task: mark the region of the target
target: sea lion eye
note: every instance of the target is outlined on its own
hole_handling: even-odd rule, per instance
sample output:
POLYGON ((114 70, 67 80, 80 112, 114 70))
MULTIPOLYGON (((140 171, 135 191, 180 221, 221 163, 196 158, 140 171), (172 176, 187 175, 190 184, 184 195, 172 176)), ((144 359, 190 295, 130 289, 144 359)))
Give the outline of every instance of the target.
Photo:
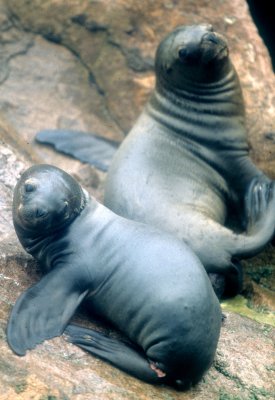
POLYGON ((33 183, 30 183, 26 182, 24 186, 25 190, 26 193, 27 191, 27 193, 35 191, 36 187, 33 183))
POLYGON ((187 55, 187 53, 186 48, 180 48, 178 51, 178 56, 181 61, 184 61, 186 59, 187 55))
POLYGON ((63 212, 66 213, 68 211, 69 205, 68 201, 65 201, 64 204, 63 212))

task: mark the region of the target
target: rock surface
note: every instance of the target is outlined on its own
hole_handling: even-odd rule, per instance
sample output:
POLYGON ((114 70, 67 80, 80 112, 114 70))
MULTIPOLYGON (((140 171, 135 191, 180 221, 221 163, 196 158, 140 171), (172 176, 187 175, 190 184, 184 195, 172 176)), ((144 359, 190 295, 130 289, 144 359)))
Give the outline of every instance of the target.
MULTIPOLYGON (((101 200, 105 175, 94 168, 57 154, 47 148, 33 143, 34 133, 45 128, 67 128, 96 132, 113 139, 121 140, 134 122, 154 85, 153 61, 155 49, 160 39, 177 25, 209 22, 228 37, 233 61, 239 73, 247 107, 247 123, 254 161, 267 173, 275 179, 274 78, 268 54, 249 16, 245 2, 241 0, 221 1, 217 4, 215 0, 145 0, 141 2, 127 0, 0 0, 0 208, 0 400, 13 399, 57 400, 66 399, 84 400, 89 399, 159 399, 163 400, 190 399, 249 400, 274 398, 274 368, 272 364, 272 342, 275 330, 269 325, 261 324, 231 312, 226 312, 227 316, 222 332, 215 363, 201 383, 189 392, 180 393, 168 388, 157 388, 135 380, 106 364, 86 354, 61 338, 46 342, 22 358, 16 357, 6 345, 5 328, 9 312, 19 294, 40 278, 36 264, 20 247, 12 227, 11 214, 12 189, 19 175, 27 166, 37 162, 52 163, 74 174, 91 193, 101 200)), ((260 256, 246 263, 244 292, 248 306, 260 311, 262 316, 274 309, 275 251, 271 247, 260 256)), ((75 320, 89 326, 86 315, 80 313, 75 320)))

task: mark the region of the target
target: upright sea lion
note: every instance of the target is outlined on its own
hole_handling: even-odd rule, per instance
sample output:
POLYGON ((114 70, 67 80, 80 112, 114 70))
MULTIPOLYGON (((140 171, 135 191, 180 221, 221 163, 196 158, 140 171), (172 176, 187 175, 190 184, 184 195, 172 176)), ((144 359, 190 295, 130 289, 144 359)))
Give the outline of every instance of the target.
POLYGON ((168 35, 159 45, 156 55, 156 86, 151 98, 134 126, 118 150, 109 170, 105 194, 105 205, 119 215, 149 224, 174 234, 189 245, 198 256, 208 272, 223 274, 226 278, 226 291, 228 295, 236 294, 240 287, 240 274, 239 259, 253 256, 261 250, 273 236, 275 225, 273 183, 254 165, 249 157, 246 135, 243 98, 237 74, 229 59, 228 48, 225 38, 213 30, 212 26, 211 25, 181 26, 168 35), (237 229, 228 228, 228 215, 233 209, 238 211, 237 229))
POLYGON ((220 306, 203 266, 187 245, 170 234, 162 232, 156 228, 122 218, 91 198, 70 175, 55 167, 47 165, 36 165, 27 170, 22 176, 14 190, 13 213, 14 226, 19 239, 25 250, 38 260, 46 274, 39 282, 20 296, 11 313, 7 331, 8 343, 16 354, 21 355, 42 341, 62 334, 78 306, 83 300, 91 313, 95 311, 109 320, 133 342, 127 343, 107 337, 101 333, 71 325, 66 330, 69 340, 133 376, 150 383, 165 383, 185 388, 197 382, 212 363, 219 336, 221 321, 220 306))

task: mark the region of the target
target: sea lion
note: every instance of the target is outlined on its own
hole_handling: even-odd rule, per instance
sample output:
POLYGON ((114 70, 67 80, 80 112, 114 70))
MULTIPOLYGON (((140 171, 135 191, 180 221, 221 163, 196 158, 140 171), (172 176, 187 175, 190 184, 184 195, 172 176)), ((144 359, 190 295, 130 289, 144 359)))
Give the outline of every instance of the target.
POLYGON ((8 343, 16 354, 21 355, 42 341, 62 334, 65 328, 70 341, 128 373, 149 383, 164 383, 186 388, 197 382, 212 363, 218 340, 222 318, 219 303, 202 264, 188 246, 173 236, 150 226, 121 218, 89 196, 71 176, 56 167, 45 165, 35 165, 23 173, 14 191, 13 210, 14 226, 19 239, 25 250, 37 259, 46 275, 36 284, 20 296, 11 312, 7 332, 8 343), (131 343, 125 343, 97 332, 68 324, 82 300, 86 303, 87 309, 105 317, 130 339, 131 343))
POLYGON ((241 268, 238 260, 258 254, 273 236, 275 226, 273 184, 251 161, 246 136, 244 106, 241 89, 236 71, 231 63, 226 40, 208 24, 178 27, 161 42, 157 50, 155 63, 156 77, 156 87, 142 114, 116 153, 109 170, 106 185, 104 204, 118 214, 127 218, 147 223, 174 234, 189 245, 198 256, 208 272, 222 274, 225 278, 225 295, 235 295, 241 288, 241 268), (229 227, 233 213, 237 222, 235 228, 229 227))

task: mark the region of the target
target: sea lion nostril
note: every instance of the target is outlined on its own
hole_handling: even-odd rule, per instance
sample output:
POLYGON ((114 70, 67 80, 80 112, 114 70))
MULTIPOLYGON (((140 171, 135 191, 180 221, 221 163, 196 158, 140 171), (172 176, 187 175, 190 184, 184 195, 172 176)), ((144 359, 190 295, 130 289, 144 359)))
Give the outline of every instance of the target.
POLYGON ((215 44, 218 44, 219 43, 219 39, 218 38, 215 34, 216 33, 210 32, 204 35, 204 40, 206 40, 215 44))
POLYGON ((35 214, 36 218, 40 218, 45 217, 48 213, 45 209, 41 208, 37 208, 35 211, 35 214))

